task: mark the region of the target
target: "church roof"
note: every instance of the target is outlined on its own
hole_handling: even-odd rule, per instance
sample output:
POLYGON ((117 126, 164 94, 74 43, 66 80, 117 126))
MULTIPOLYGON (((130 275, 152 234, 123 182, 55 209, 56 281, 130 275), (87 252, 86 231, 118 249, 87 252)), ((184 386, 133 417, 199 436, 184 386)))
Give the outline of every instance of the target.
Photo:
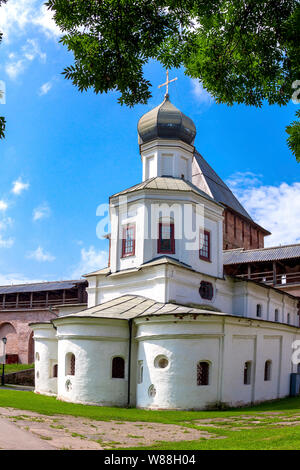
POLYGON ((143 144, 158 138, 167 139, 172 139, 181 140, 192 145, 196 135, 196 128, 194 122, 189 117, 184 114, 171 103, 169 99, 169 95, 167 94, 163 102, 159 105, 142 116, 138 123, 139 144, 143 144))
POLYGON ((139 317, 143 317, 165 315, 185 315, 214 314, 223 315, 216 310, 209 310, 201 307, 197 308, 171 303, 160 303, 145 297, 134 295, 124 295, 104 303, 79 312, 64 316, 53 320, 56 323, 64 319, 71 318, 105 318, 122 319, 127 320, 139 317))
POLYGON ((166 255, 162 255, 154 258, 142 264, 138 267, 130 268, 118 271, 112 274, 109 267, 104 268, 84 275, 83 277, 88 277, 97 275, 108 276, 117 276, 125 274, 128 274, 142 270, 144 268, 155 266, 163 264, 169 264, 173 265, 194 271, 191 266, 178 260, 178 259, 166 255))
POLYGON ((192 183, 183 179, 170 176, 165 176, 163 177, 154 177, 120 192, 113 195, 110 199, 114 197, 125 195, 142 190, 178 191, 187 192, 193 192, 200 195, 206 199, 218 204, 218 202, 198 187, 192 183))
POLYGON ((231 209, 245 218, 258 227, 267 234, 270 234, 270 232, 256 224, 246 210, 238 200, 230 189, 197 150, 195 149, 193 167, 193 183, 198 187, 207 192, 214 200, 231 209))
POLYGON ((242 263, 259 262, 263 262, 280 260, 287 259, 300 258, 300 243, 291 245, 272 247, 250 250, 239 249, 229 250, 224 251, 223 259, 224 265, 238 264, 242 263))

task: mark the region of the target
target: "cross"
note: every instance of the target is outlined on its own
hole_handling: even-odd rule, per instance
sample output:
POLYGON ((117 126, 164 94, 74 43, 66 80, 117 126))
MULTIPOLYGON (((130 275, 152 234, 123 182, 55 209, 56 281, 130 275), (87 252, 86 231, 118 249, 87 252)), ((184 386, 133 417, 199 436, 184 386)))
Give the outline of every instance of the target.
POLYGON ((168 95, 169 87, 169 83, 173 82, 177 80, 177 77, 173 79, 169 80, 169 70, 166 70, 166 73, 167 79, 165 83, 158 86, 158 88, 160 88, 164 86, 166 86, 166 92, 165 97, 169 96, 168 95))

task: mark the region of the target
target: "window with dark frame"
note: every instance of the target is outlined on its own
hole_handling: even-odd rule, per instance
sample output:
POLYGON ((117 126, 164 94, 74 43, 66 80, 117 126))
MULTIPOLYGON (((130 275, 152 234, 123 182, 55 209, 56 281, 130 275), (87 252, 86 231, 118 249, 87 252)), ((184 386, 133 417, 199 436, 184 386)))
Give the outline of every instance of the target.
POLYGON ((135 224, 131 224, 123 228, 122 250, 122 258, 135 255, 135 224))
POLYGON ((261 304, 257 304, 256 309, 256 316, 260 318, 262 317, 262 308, 261 304))
POLYGON ((244 383, 245 385, 249 385, 251 382, 251 361, 246 361, 244 365, 244 383))
POLYGON ((67 353, 66 357, 65 368, 65 375, 75 375, 75 366, 76 362, 75 355, 72 353, 67 353))
POLYGON ((76 355, 72 354, 70 360, 70 374, 68 375, 75 375, 75 356, 76 355))
POLYGON ((171 254, 175 254, 175 249, 174 228, 174 223, 159 223, 159 232, 158 245, 157 249, 158 253, 171 254))
POLYGON ((211 251, 210 246, 210 232, 206 231, 200 231, 200 246, 201 248, 199 250, 199 258, 205 261, 210 261, 211 254, 210 251, 211 251))
POLYGON ((209 363, 204 361, 197 363, 197 384, 198 386, 209 385, 209 363))
POLYGON ((112 361, 112 378, 119 378, 124 379, 125 377, 125 362, 123 358, 121 357, 114 357, 112 361))
POLYGON ((264 381, 270 381, 271 379, 271 362, 272 361, 268 360, 265 362, 264 375, 264 381))

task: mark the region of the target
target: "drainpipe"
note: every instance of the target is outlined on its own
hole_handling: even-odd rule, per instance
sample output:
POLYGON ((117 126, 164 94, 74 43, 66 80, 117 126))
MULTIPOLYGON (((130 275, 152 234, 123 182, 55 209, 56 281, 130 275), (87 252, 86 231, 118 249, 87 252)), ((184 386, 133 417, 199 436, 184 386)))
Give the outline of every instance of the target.
POLYGON ((130 406, 130 401, 131 383, 131 358, 132 340, 132 319, 130 319, 128 320, 129 332, 129 344, 128 363, 128 391, 127 402, 127 406, 130 406))

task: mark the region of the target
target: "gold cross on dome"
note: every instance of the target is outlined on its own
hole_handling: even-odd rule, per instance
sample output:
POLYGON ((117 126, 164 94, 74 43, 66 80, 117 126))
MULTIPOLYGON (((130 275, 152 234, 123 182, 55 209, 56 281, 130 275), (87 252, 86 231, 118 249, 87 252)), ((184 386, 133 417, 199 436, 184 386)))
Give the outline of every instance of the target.
POLYGON ((169 83, 176 81, 178 79, 177 77, 173 79, 169 80, 169 70, 166 70, 166 75, 167 77, 166 82, 158 86, 158 88, 160 88, 164 86, 166 86, 166 92, 165 96, 168 96, 169 88, 169 83))

